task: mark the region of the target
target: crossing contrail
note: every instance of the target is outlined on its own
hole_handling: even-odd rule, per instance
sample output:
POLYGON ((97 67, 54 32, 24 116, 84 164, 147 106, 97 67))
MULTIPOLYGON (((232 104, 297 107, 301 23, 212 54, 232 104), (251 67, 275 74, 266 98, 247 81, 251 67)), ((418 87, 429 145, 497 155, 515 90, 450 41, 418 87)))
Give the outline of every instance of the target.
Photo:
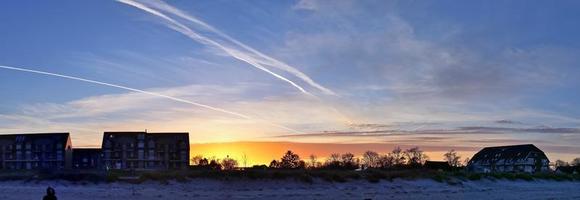
POLYGON ((154 92, 128 87, 120 85, 109 83, 88 79, 72 76, 54 73, 44 71, 34 70, 25 68, 6 66, 0 65, 0 68, 5 69, 32 73, 45 75, 57 77, 74 80, 90 83, 106 86, 117 88, 121 89, 145 94, 159 97, 168 99, 179 102, 185 103, 196 106, 219 112, 250 120, 257 120, 264 121, 268 123, 273 126, 288 130, 295 132, 301 132, 282 125, 281 125, 251 117, 247 115, 232 111, 204 104, 199 103, 184 99, 176 97, 166 95, 154 92))
POLYGON ((135 7, 165 20, 170 28, 183 34, 193 40, 209 46, 216 47, 222 50, 232 57, 247 63, 276 77, 277 78, 287 82, 302 92, 311 95, 303 87, 283 76, 273 72, 265 67, 268 66, 274 67, 290 73, 301 79, 310 85, 318 89, 326 94, 337 95, 332 91, 322 86, 314 81, 305 74, 293 67, 283 62, 266 55, 236 40, 206 23, 192 16, 185 13, 180 10, 161 1, 150 1, 144 4, 143 3, 131 0, 116 0, 122 3, 135 7), (158 10, 161 10, 184 19, 216 34, 227 41, 232 43, 230 47, 228 44, 221 43, 202 35, 183 24, 161 12, 158 10), (231 46, 236 46, 239 48, 234 48, 231 46))

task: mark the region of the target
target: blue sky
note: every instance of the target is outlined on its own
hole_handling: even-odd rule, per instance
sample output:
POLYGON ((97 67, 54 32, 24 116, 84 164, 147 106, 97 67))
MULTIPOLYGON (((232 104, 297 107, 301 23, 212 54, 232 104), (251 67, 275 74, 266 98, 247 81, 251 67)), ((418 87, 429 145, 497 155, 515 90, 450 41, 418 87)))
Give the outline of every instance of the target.
POLYGON ((170 99, 100 85, 14 70, 0 69, 0 133, 70 131, 81 146, 99 144, 101 131, 116 130, 190 131, 193 142, 214 142, 248 140, 283 140, 287 141, 349 143, 364 142, 431 145, 435 142, 456 148, 519 143, 535 143, 563 159, 579 154, 580 130, 580 91, 580 61, 577 56, 580 51, 579 1, 334 1, 296 0, 292 1, 125 1, 70 1, 54 2, 32 1, 2 1, 0 5, 0 65, 69 75, 158 93, 250 116, 246 119, 170 99))

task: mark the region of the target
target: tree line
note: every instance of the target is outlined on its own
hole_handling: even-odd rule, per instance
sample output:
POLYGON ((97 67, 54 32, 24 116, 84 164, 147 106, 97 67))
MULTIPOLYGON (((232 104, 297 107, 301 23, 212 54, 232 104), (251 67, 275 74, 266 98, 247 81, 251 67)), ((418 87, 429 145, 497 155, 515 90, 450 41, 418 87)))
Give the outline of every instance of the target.
MULTIPOLYGON (((429 158, 419 147, 414 147, 404 150, 399 147, 395 147, 392 151, 385 154, 380 154, 373 151, 366 151, 359 158, 351 153, 332 153, 325 160, 320 159, 315 155, 309 155, 306 159, 302 159, 299 155, 289 150, 279 159, 272 160, 268 165, 256 165, 251 168, 297 169, 341 169, 345 170, 364 169, 394 169, 417 168, 422 167, 429 158)), ((239 168, 239 162, 229 156, 223 159, 212 158, 208 159, 198 155, 191 159, 192 167, 198 169, 225 170, 233 170, 239 168)), ((454 149, 442 155, 451 167, 461 167, 467 164, 469 159, 465 159, 462 163, 461 158, 454 149)), ((247 156, 244 154, 242 163, 247 163, 247 156)))
POLYGON ((562 167, 573 166, 577 167, 580 166, 580 158, 576 158, 571 161, 572 162, 568 162, 561 160, 556 160, 554 163, 554 167, 562 167))

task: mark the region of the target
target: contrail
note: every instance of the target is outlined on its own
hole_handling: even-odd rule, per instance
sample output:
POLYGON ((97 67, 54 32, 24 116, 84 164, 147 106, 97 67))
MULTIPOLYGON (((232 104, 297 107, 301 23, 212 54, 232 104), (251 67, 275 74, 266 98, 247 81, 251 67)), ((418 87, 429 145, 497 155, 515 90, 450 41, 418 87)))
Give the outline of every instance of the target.
POLYGON ((91 83, 107 86, 118 88, 122 89, 146 94, 165 98, 180 102, 191 104, 197 106, 216 111, 232 115, 246 119, 251 119, 249 116, 231 111, 202 104, 187 100, 158 93, 137 89, 119 85, 108 83, 93 80, 65 75, 48 72, 28 69, 15 67, 4 66, 0 65, 0 68, 19 71, 28 72, 52 76, 81 81, 91 83))
POLYGON ((204 22, 183 12, 180 10, 161 1, 150 1, 145 4, 131 0, 117 0, 117 1, 137 8, 161 18, 168 22, 168 26, 174 30, 179 32, 196 41, 206 45, 216 47, 222 50, 232 57, 247 63, 276 77, 277 78, 287 82, 304 93, 312 95, 303 88, 303 87, 288 79, 267 69, 265 65, 277 68, 288 72, 298 77, 310 85, 318 89, 327 94, 336 95, 333 91, 322 86, 314 81, 304 73, 289 65, 264 54, 234 39, 204 22), (240 50, 232 48, 209 38, 201 35, 174 19, 148 6, 151 6, 177 16, 202 27, 214 33, 228 41, 242 48, 240 50), (249 53, 243 51, 249 51, 249 53))
MULTIPOLYGON (((42 71, 23 68, 17 67, 13 67, 0 65, 0 68, 5 69, 26 72, 45 75, 58 77, 85 82, 101 85, 122 89, 126 90, 145 94, 164 98, 179 102, 185 103, 200 107, 219 112, 239 117, 244 119, 255 120, 259 120, 243 114, 232 111, 203 104, 180 98, 166 95, 154 92, 147 91, 115 84, 107 83, 99 81, 88 79, 72 76, 42 71)), ((264 120, 260 120, 266 122, 273 126, 281 128, 295 132, 302 132, 278 124, 272 123, 264 120)))
MULTIPOLYGON (((316 96, 311 94, 297 84, 280 75, 268 70, 264 65, 275 67, 291 73, 300 78, 314 87, 324 92, 325 94, 336 95, 333 91, 322 86, 315 82, 305 74, 283 62, 262 53, 246 45, 231 37, 210 25, 176 8, 161 1, 147 1, 146 4, 132 0, 117 0, 117 1, 137 8, 165 20, 170 28, 188 37, 193 40, 208 46, 212 46, 222 50, 232 57, 247 63, 276 77, 289 83, 297 89, 323 103, 323 100, 316 96), (217 42, 207 37, 201 35, 185 25, 153 8, 156 8, 186 20, 214 33, 228 41, 240 47, 241 49, 236 49, 217 42)), ((339 115, 348 123, 353 123, 351 119, 337 109, 331 106, 332 111, 339 115)))
MULTIPOLYGON (((148 4, 159 9, 177 16, 187 20, 204 28, 213 32, 229 41, 258 56, 265 60, 256 60, 264 64, 289 72, 298 77, 312 86, 322 91, 327 94, 336 95, 333 91, 318 84, 305 74, 293 67, 285 63, 270 56, 266 55, 251 47, 233 38, 201 20, 184 12, 179 9, 172 6, 162 1, 147 1, 148 4)), ((134 0, 127 0, 132 1, 134 0)))

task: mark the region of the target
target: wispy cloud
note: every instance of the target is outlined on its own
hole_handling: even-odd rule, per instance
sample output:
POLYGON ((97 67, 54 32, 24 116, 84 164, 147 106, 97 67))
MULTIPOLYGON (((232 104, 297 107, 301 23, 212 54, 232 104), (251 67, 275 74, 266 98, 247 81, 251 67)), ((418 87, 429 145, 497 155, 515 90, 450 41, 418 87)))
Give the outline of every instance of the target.
POLYGON ((288 72, 297 77, 326 94, 336 95, 333 91, 322 86, 302 72, 291 66, 281 61, 264 54, 236 40, 206 23, 184 12, 161 1, 156 1, 140 2, 129 0, 118 0, 122 3, 133 6, 163 19, 167 22, 169 27, 185 35, 193 40, 209 46, 220 49, 232 57, 247 63, 280 79, 287 82, 304 93, 309 94, 303 87, 287 78, 268 69, 267 66, 276 68, 288 72), (200 33, 170 17, 160 12, 159 9, 170 14, 175 15, 205 30, 216 34, 219 38, 213 39, 200 33))
POLYGON ((488 127, 481 126, 477 127, 461 127, 446 129, 411 130, 394 129, 370 130, 360 130, 338 131, 326 131, 313 133, 294 135, 282 135, 276 137, 297 137, 295 138, 304 137, 339 136, 369 137, 390 136, 401 136, 424 135, 458 135, 481 134, 499 134, 528 133, 543 133, 566 134, 580 134, 580 128, 556 128, 548 127, 526 128, 493 127, 488 127))
POLYGON ((495 123, 502 124, 515 124, 519 125, 523 124, 522 122, 510 120, 498 120, 496 121, 495 122, 495 123))
POLYGON ((179 102, 185 103, 223 113, 247 119, 251 119, 249 116, 232 111, 227 110, 195 102, 188 100, 166 95, 154 92, 147 91, 129 87, 108 83, 78 77, 48 72, 17 67, 4 66, 0 65, 0 68, 5 69, 25 72, 45 75, 57 77, 79 81, 85 82, 111 87, 117 88, 130 91, 164 98, 179 102))
MULTIPOLYGON (((271 124, 283 124, 305 130, 316 130, 320 127, 335 126, 332 120, 333 112, 321 106, 318 102, 306 97, 274 96, 263 99, 246 99, 238 97, 254 90, 255 85, 248 83, 248 85, 240 84, 234 86, 212 85, 193 85, 164 88, 148 88, 147 91, 163 94, 182 99, 196 99, 201 102, 210 102, 214 105, 229 110, 234 110, 250 115, 251 119, 239 118, 233 118, 211 110, 203 109, 198 109, 176 101, 160 101, 156 96, 130 91, 126 93, 93 96, 62 103, 40 103, 20 106, 15 113, 0 116, 0 132, 35 132, 58 131, 71 131, 75 137, 81 135, 98 137, 99 132, 106 130, 139 130, 148 129, 152 131, 189 131, 193 141, 202 142, 241 140, 288 132, 271 124), (309 124, 301 120, 300 116, 309 116, 309 124), (300 109, 307 105, 316 105, 309 109, 300 109), (271 120, 254 120, 252 119, 269 119, 271 120)), ((92 144, 93 140, 79 140, 81 144, 92 144)))
POLYGON ((313 0, 300 0, 291 8, 298 10, 305 10, 316 11, 318 8, 318 2, 313 0))
POLYGON ((51 76, 85 82, 100 85, 117 88, 147 95, 152 96, 159 97, 182 103, 184 103, 211 110, 214 111, 219 112, 249 120, 262 121, 266 122, 270 125, 287 130, 294 132, 301 133, 300 131, 290 128, 286 126, 270 122, 269 120, 260 119, 243 114, 233 111, 192 101, 186 99, 155 92, 148 91, 129 87, 115 84, 109 83, 88 79, 72 76, 54 73, 48 72, 17 67, 4 66, 0 65, 0 68, 10 70, 32 73, 51 76))

